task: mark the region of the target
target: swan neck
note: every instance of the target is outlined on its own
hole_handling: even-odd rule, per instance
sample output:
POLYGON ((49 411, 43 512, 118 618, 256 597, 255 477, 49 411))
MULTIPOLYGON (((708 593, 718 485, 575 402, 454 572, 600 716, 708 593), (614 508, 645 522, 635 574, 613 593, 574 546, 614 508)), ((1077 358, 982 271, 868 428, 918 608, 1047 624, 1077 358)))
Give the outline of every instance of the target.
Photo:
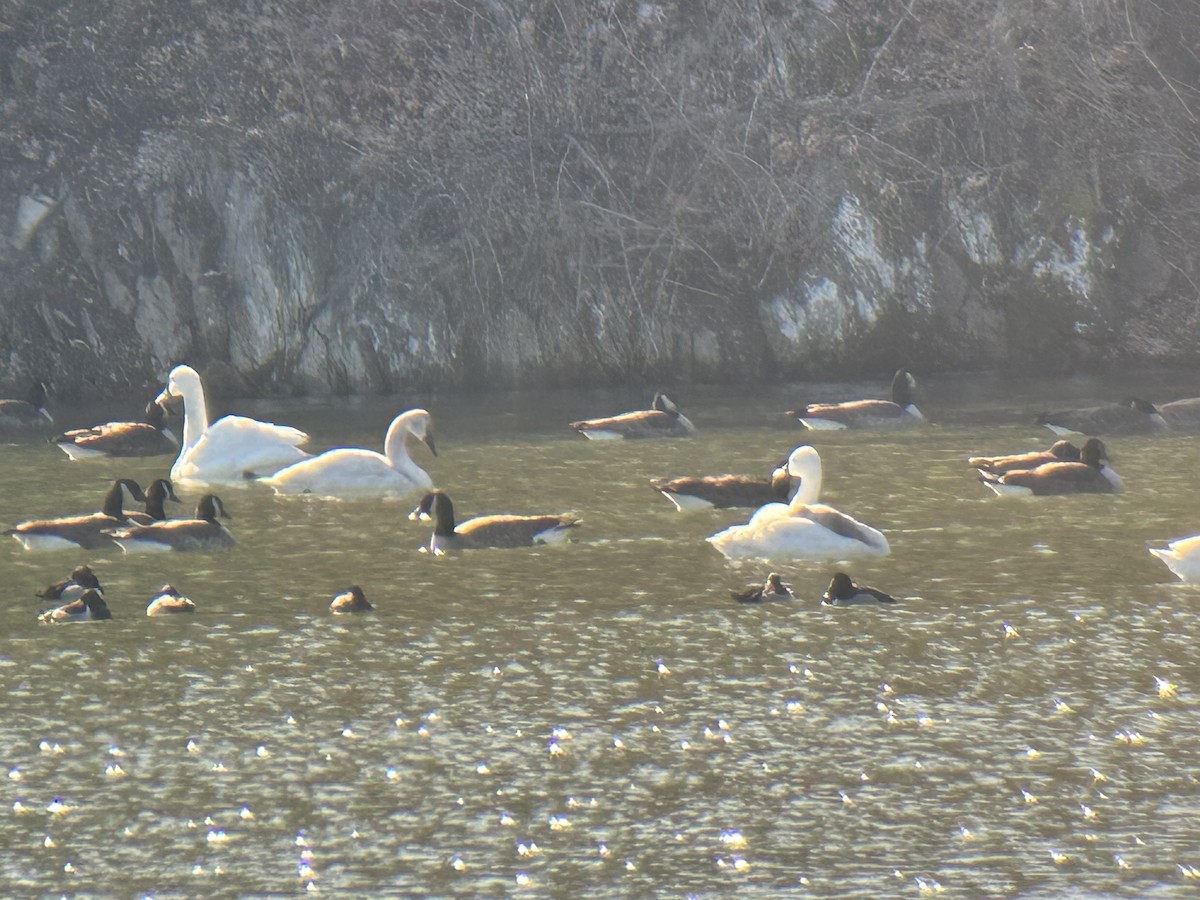
POLYGON ((822 475, 819 463, 814 466, 805 466, 803 471, 799 474, 799 484, 790 502, 792 507, 797 507, 817 503, 820 498, 822 482, 822 475))
POLYGON ((188 384, 183 386, 182 393, 184 404, 184 428, 182 450, 193 448, 206 431, 208 424, 208 418, 206 402, 202 385, 198 384, 188 384))

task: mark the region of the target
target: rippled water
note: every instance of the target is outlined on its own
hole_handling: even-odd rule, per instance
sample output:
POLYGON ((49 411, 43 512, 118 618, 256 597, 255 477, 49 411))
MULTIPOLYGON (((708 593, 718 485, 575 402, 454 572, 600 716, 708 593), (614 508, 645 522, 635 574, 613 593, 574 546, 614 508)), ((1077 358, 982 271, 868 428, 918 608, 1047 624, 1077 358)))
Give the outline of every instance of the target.
MULTIPOLYGON (((1145 548, 1200 530, 1194 487, 1200 437, 1113 438, 1107 442, 1126 494, 1017 501, 991 498, 963 462, 970 453, 1006 453, 1048 445, 1050 434, 1027 423, 1041 406, 1098 401, 1129 387, 1083 379, 1057 383, 925 378, 921 405, 938 426, 912 433, 809 433, 825 460, 825 498, 888 533, 892 556, 849 566, 850 574, 905 599, 896 607, 819 608, 833 564, 778 565, 803 602, 741 608, 728 593, 765 576, 764 564, 728 565, 703 539, 747 512, 679 513, 646 485, 651 476, 737 471, 762 474, 807 436, 778 414, 800 398, 796 390, 684 389, 676 399, 701 430, 695 440, 589 444, 564 427, 568 420, 643 406, 649 392, 565 392, 319 404, 239 404, 244 411, 307 428, 315 446, 377 444, 396 409, 419 401, 434 412, 440 456, 414 451, 461 513, 575 511, 586 520, 568 546, 433 558, 415 552, 429 529, 405 518, 412 503, 279 500, 257 485, 222 490, 239 546, 224 554, 25 553, 14 541, 0 547, 5 629, 0 658, 5 713, 0 733, 0 895, 255 895, 315 888, 342 894, 714 896, 740 891, 763 895, 1017 897, 1192 895, 1200 877, 1200 671, 1193 648, 1200 589, 1181 585, 1145 548), (87 560, 104 582, 114 621, 57 627, 36 624, 34 590, 87 560), (192 619, 146 619, 143 605, 164 580, 187 592, 200 608, 192 619), (369 617, 330 617, 329 597, 357 581, 379 610, 369 617), (1178 687, 1160 697, 1157 677, 1178 687)), ((0 521, 95 510, 112 477, 163 475, 171 460, 72 462, 33 436, 3 437, 0 521)), ((1200 394, 1179 379, 1139 386, 1155 400, 1200 394)), ((59 424, 79 425, 129 410, 57 410, 59 424)), ((810 398, 881 391, 882 385, 811 387, 810 398)))

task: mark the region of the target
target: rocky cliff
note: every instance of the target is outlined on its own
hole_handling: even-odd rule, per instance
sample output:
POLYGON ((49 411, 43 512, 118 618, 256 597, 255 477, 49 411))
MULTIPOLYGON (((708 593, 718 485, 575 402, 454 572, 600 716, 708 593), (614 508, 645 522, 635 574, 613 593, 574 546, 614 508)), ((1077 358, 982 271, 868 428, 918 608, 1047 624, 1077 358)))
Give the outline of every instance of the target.
POLYGON ((1200 241, 1200 6, 1111 0, 664 0, 660 2, 528 0, 235 0, 10 0, 0 14, 0 356, 0 384, 45 376, 67 397, 143 388, 175 361, 232 365, 253 392, 395 391, 407 385, 531 385, 652 379, 738 380, 884 372, 905 361, 918 370, 1007 366, 1059 370, 1131 359, 1195 360, 1200 285, 1194 248, 1200 241))

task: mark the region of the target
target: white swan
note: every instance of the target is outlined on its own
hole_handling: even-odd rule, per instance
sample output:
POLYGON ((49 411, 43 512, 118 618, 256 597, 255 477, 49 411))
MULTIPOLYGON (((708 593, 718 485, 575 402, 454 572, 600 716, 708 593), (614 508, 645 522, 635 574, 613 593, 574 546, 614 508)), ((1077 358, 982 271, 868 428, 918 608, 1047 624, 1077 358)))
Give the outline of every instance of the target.
POLYGON ((1182 581, 1192 583, 1200 582, 1200 535, 1194 535, 1169 542, 1167 549, 1149 548, 1149 552, 1161 560, 1182 581))
POLYGON ((340 498, 352 497, 401 496, 420 490, 427 490, 434 486, 430 476, 410 458, 405 440, 409 434, 424 442, 436 457, 431 415, 425 409, 412 409, 400 414, 391 422, 385 437, 383 454, 370 450, 354 448, 333 449, 291 465, 262 480, 280 494, 312 494, 318 496, 340 498))
POLYGON ((789 457, 786 468, 789 475, 800 479, 800 485, 789 504, 773 503, 759 508, 746 524, 732 526, 706 539, 728 559, 739 559, 751 557, 773 559, 843 559, 858 556, 884 556, 890 552, 888 541, 880 531, 864 524, 832 507, 818 502, 821 484, 821 460, 815 448, 805 445, 795 449, 789 457))
POLYGON ((179 454, 170 472, 171 480, 207 484, 240 483, 247 477, 271 474, 308 456, 299 446, 309 439, 301 430, 229 414, 210 424, 203 387, 199 374, 188 365, 179 365, 171 371, 166 388, 155 401, 164 404, 174 397, 182 397, 184 404, 184 432, 179 454))

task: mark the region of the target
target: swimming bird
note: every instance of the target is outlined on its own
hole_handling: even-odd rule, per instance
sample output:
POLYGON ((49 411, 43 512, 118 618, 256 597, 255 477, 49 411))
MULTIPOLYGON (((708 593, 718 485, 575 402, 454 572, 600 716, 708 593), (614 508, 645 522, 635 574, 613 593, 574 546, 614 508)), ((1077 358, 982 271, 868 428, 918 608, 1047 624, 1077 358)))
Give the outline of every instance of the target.
POLYGON ((15 428, 36 426, 53 423, 53 419, 45 407, 45 403, 47 391, 44 383, 35 381, 25 399, 0 399, 0 428, 15 428))
POLYGON ((143 420, 138 422, 113 422, 65 432, 49 439, 74 460, 103 456, 114 457, 139 457, 159 455, 175 452, 180 443, 171 431, 164 427, 165 409, 156 402, 152 401, 147 404, 143 420))
POLYGON ((170 583, 163 585, 150 600, 146 609, 146 615, 151 616, 194 613, 196 607, 193 601, 176 590, 170 583))
POLYGON ((901 368, 894 375, 891 386, 891 400, 868 399, 835 403, 808 403, 786 414, 796 418, 810 430, 829 430, 847 428, 893 427, 906 427, 925 424, 926 420, 914 403, 913 395, 916 385, 915 379, 907 369, 901 368))
POLYGON ((235 544, 234 538, 217 517, 230 518, 218 496, 212 494, 202 496, 196 508, 194 518, 167 520, 110 531, 111 536, 126 553, 153 551, 208 551, 228 548, 235 544))
POLYGON ((678 511, 719 508, 756 507, 772 502, 788 500, 797 481, 786 473, 785 464, 774 469, 769 479, 762 479, 744 475, 724 475, 651 479, 651 485, 675 505, 678 511))
POLYGON ((845 572, 837 572, 833 576, 829 585, 821 598, 822 605, 834 605, 839 606, 897 602, 893 597, 873 587, 856 584, 845 572))
POLYGON ((1200 582, 1200 534, 1170 541, 1166 549, 1148 548, 1150 553, 1159 559, 1182 581, 1191 583, 1200 582))
POLYGON ((1180 399, 1157 405, 1157 409, 1171 430, 1190 432, 1200 431, 1200 397, 1180 399))
POLYGON ((741 603, 757 603, 774 600, 789 600, 794 599, 794 595, 788 586, 782 582, 782 578, 777 572, 770 572, 765 583, 751 586, 742 591, 731 591, 732 598, 741 603))
POLYGON ((572 422, 570 427, 592 440, 617 439, 636 439, 660 437, 684 437, 693 435, 696 430, 692 422, 680 413, 676 405, 664 394, 660 392, 655 394, 651 409, 624 413, 616 416, 572 422))
POLYGON ((184 405, 184 432, 179 454, 169 474, 173 482, 187 481, 211 484, 242 482, 245 478, 269 475, 308 456, 299 446, 308 440, 308 435, 297 429, 230 414, 209 424, 203 385, 197 372, 189 366, 179 365, 171 371, 167 386, 155 401, 164 405, 174 397, 182 397, 184 405))
POLYGON ((1080 449, 1067 440, 1058 440, 1046 450, 1006 456, 987 457, 979 456, 968 458, 968 464, 984 472, 1000 474, 1015 469, 1032 469, 1045 463, 1061 461, 1078 461, 1080 457, 1080 449))
POLYGON ((357 497, 402 496, 434 486, 431 477, 411 459, 406 444, 408 436, 424 442, 433 455, 437 456, 430 413, 423 409, 411 409, 396 416, 386 431, 383 454, 371 450, 354 448, 333 449, 293 464, 262 480, 280 494, 311 494, 315 496, 340 498, 357 497))
POLYGON ((434 521, 434 530, 429 547, 430 551, 439 556, 450 550, 524 547, 539 543, 555 543, 565 540, 568 530, 581 524, 581 520, 572 514, 550 515, 491 515, 474 517, 456 527, 451 499, 442 491, 433 491, 425 496, 408 518, 434 521))
POLYGON ((34 595, 45 600, 69 602, 78 599, 86 589, 94 589, 103 594, 103 588, 98 578, 90 567, 85 564, 74 568, 67 579, 49 585, 37 591, 34 595))
POLYGON ((789 475, 801 481, 789 504, 773 503, 759 508, 747 523, 730 527, 706 539, 729 560, 751 557, 773 559, 816 559, 887 555, 891 549, 883 533, 828 505, 817 502, 820 495, 822 472, 820 456, 812 446, 804 445, 795 449, 789 457, 786 468, 789 475))
POLYGON ((1167 422, 1154 405, 1141 398, 1131 398, 1121 402, 1093 407, 1040 413, 1035 424, 1044 425, 1056 434, 1063 435, 1075 433, 1094 435, 1125 435, 1158 433, 1169 429, 1167 422))
POLYGON ((1042 496, 1081 493, 1116 493, 1122 490, 1121 477, 1102 462, 1108 459, 1105 447, 1098 438, 1089 438, 1081 450, 1081 460, 1046 463, 1030 470, 1012 470, 999 474, 980 471, 980 481, 999 496, 1042 496))
POLYGON ((145 501, 145 495, 135 480, 122 478, 114 481, 105 497, 100 511, 90 514, 39 520, 26 521, 4 532, 20 542, 28 550, 95 549, 112 546, 112 539, 105 531, 128 524, 128 519, 124 512, 125 502, 145 501))
POLYGON ((130 512, 125 514, 130 523, 139 524, 149 524, 167 519, 165 508, 165 500, 170 500, 177 503, 181 502, 174 492, 172 483, 168 479, 160 478, 153 481, 145 491, 145 501, 144 512, 130 512))
POLYGON ((112 615, 103 597, 98 590, 88 588, 82 593, 79 598, 67 604, 40 613, 38 617, 39 621, 50 623, 63 623, 83 621, 112 619, 112 615))
POLYGON ((373 606, 367 599, 361 587, 357 585, 352 585, 345 591, 334 596, 330 605, 331 613, 351 613, 368 612, 373 610, 373 606))

